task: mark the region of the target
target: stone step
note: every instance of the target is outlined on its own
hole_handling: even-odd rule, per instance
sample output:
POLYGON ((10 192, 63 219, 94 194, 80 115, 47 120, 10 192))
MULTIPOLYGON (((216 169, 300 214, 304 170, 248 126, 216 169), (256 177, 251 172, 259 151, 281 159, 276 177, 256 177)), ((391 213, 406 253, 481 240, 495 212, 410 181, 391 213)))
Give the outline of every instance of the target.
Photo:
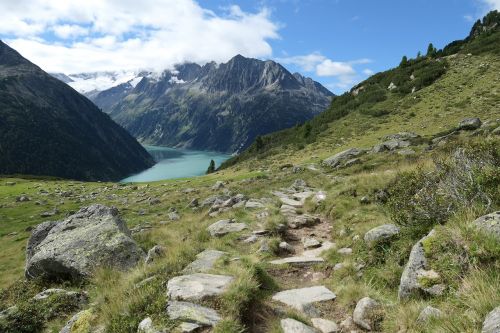
POLYGON ((273 300, 278 301, 306 314, 312 316, 317 316, 319 315, 318 311, 313 307, 314 303, 332 300, 336 299, 336 295, 324 286, 314 286, 305 288, 287 290, 276 293, 272 298, 273 300))
POLYGON ((167 296, 172 300, 179 300, 198 301, 207 298, 217 296, 223 293, 234 279, 232 276, 219 275, 200 273, 194 273, 196 274, 184 275, 175 277, 168 281, 167 286, 167 296))
POLYGON ((170 319, 177 320, 181 320, 193 324, 197 324, 201 326, 215 326, 221 319, 220 315, 215 310, 192 303, 188 302, 170 301, 167 306, 167 313, 170 319))
POLYGON ((183 271, 183 273, 203 273, 207 272, 213 268, 217 260, 226 254, 226 252, 209 249, 207 249, 197 255, 197 259, 188 265, 183 271))

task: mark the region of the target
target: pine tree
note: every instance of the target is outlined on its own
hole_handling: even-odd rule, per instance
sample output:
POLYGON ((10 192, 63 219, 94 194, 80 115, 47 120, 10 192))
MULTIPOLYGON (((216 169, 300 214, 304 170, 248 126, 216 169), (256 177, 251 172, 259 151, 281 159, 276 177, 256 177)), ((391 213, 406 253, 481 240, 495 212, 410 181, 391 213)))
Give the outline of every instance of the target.
POLYGON ((428 47, 426 56, 431 58, 435 56, 437 54, 437 50, 433 45, 431 42, 428 47))
POLYGON ((257 136, 255 142, 255 146, 257 150, 261 150, 264 146, 264 144, 263 140, 261 136, 257 136))
POLYGON ((215 172, 215 164, 214 160, 211 160, 208 168, 206 174, 209 174, 215 172))
POLYGON ((408 64, 408 60, 406 56, 403 56, 399 66, 402 67, 406 67, 408 64))

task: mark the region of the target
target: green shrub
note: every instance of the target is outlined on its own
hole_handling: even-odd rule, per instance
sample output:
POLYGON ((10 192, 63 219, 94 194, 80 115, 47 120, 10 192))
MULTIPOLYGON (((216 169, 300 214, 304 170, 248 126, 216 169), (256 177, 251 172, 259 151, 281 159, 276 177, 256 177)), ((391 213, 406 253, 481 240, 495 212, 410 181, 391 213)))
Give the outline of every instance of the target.
POLYGON ((481 205, 487 211, 499 206, 499 196, 500 172, 498 166, 500 162, 500 154, 497 139, 486 142, 477 143, 450 151, 443 157, 437 156, 434 160, 435 168, 431 170, 418 169, 414 171, 404 172, 399 175, 389 188, 391 196, 388 202, 388 210, 393 220, 399 225, 413 227, 424 232, 436 224, 441 224, 447 221, 450 216, 462 208, 471 206, 475 204, 481 205))

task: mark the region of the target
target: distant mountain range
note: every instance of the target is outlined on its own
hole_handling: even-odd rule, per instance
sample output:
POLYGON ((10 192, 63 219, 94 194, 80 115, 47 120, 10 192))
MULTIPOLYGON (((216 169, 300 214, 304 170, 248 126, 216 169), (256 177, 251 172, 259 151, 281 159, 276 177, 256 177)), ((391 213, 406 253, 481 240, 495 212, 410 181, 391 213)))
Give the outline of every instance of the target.
POLYGON ((192 63, 183 64, 161 73, 145 72, 119 72, 89 73, 73 75, 52 74, 83 93, 112 118, 124 127, 142 143, 205 150, 210 150, 233 153, 245 149, 257 136, 266 134, 303 123, 326 109, 329 105, 333 94, 320 84, 297 73, 293 74, 274 61, 262 61, 237 55, 228 62, 223 64, 209 63, 203 66, 192 63))
MULTIPOLYGON (((89 100, 67 85, 54 78, 24 58, 19 53, 0 41, 0 174, 18 174, 52 176, 83 180, 118 180, 151 166, 154 162, 152 158, 134 138, 102 112, 89 100)), ((68 81, 72 78, 59 77, 68 81)))

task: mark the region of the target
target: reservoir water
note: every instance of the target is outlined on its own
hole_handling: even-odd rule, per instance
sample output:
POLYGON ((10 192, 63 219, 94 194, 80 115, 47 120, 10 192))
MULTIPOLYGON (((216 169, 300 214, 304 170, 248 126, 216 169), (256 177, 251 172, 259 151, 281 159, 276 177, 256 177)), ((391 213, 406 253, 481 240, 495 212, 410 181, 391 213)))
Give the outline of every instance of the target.
POLYGON ((177 149, 165 147, 151 146, 145 146, 146 150, 152 155, 157 163, 150 168, 122 180, 121 182, 146 182, 178 178, 197 176, 205 174, 211 160, 214 159, 217 168, 223 161, 228 159, 230 155, 220 153, 177 149))

